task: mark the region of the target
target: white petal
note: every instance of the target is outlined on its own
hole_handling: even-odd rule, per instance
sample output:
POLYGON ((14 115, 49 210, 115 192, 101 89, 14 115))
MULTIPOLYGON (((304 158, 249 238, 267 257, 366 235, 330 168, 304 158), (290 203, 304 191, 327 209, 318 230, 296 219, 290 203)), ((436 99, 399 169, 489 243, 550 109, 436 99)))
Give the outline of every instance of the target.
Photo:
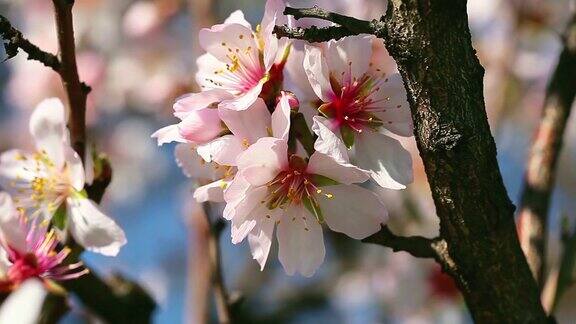
POLYGON ((371 191, 355 185, 335 185, 321 188, 323 191, 332 195, 331 198, 321 197, 318 200, 325 220, 328 226, 334 231, 344 233, 355 239, 363 239, 375 233, 380 230, 381 224, 387 220, 388 215, 385 207, 378 197, 371 191))
POLYGON ((237 173, 234 178, 227 187, 224 191, 224 200, 226 201, 226 205, 223 212, 223 217, 228 220, 231 220, 234 216, 236 212, 236 207, 244 201, 247 193, 251 186, 242 176, 242 175, 237 173))
POLYGON ((272 128, 272 132, 274 137, 285 140, 288 140, 290 125, 290 113, 291 111, 288 97, 283 91, 280 100, 272 114, 272 122, 271 120, 272 128))
POLYGON ((313 118, 314 122, 312 128, 312 130, 318 137, 314 145, 315 150, 330 156, 340 163, 345 163, 349 162, 348 152, 342 140, 330 129, 329 125, 330 121, 323 117, 319 116, 313 118))
POLYGON ((18 187, 24 186, 29 187, 32 180, 37 176, 36 171, 36 164, 32 155, 19 150, 10 150, 0 154, 0 185, 3 189, 8 191, 15 196, 19 195, 18 187))
POLYGON ((244 110, 249 108, 258 98, 262 90, 263 84, 267 81, 263 77, 257 84, 248 91, 241 94, 236 97, 235 99, 225 100, 220 103, 219 107, 225 108, 233 110, 244 110))
POLYGON ((358 36, 354 36, 346 37, 336 41, 332 40, 327 43, 327 47, 325 53, 330 71, 336 76, 340 77, 351 78, 348 80, 358 79, 368 70, 372 49, 371 39, 374 37, 370 36, 360 35, 358 36))
POLYGON ((370 178, 367 172, 356 167, 348 163, 340 163, 331 157, 316 150, 312 155, 309 160, 307 168, 307 173, 322 175, 343 184, 361 183, 364 182, 370 178))
POLYGON ((219 164, 224 165, 232 166, 236 165, 238 156, 245 150, 240 139, 232 135, 225 135, 205 144, 197 146, 197 153, 207 162, 211 162, 213 161, 219 164))
POLYGON ((210 28, 204 28, 199 31, 199 41, 202 48, 222 62, 227 63, 234 63, 230 55, 230 50, 234 51, 238 49, 237 57, 244 62, 258 62, 258 56, 259 54, 256 40, 251 37, 253 34, 251 29, 238 23, 224 24, 215 25, 210 28))
POLYGON ((287 210, 287 214, 283 218, 278 225, 277 230, 277 235, 279 246, 278 256, 280 261, 288 275, 293 275, 297 272, 307 277, 311 277, 323 262, 325 255, 325 250, 322 229, 317 220, 301 207, 292 207, 287 210))
POLYGON ((305 56, 303 66, 311 86, 315 93, 322 101, 327 102, 331 101, 330 99, 334 94, 329 79, 329 70, 320 48, 313 46, 305 45, 305 56))
POLYGON ((271 115, 262 98, 258 98, 248 109, 239 111, 225 108, 219 108, 219 114, 220 118, 228 127, 231 132, 239 138, 246 141, 250 144, 255 143, 260 138, 269 136, 268 131, 271 121, 271 115))
POLYGON ((196 152, 196 148, 192 145, 188 144, 178 144, 175 148, 175 157, 178 165, 186 176, 192 178, 214 180, 222 177, 224 169, 223 167, 215 168, 214 163, 206 163, 202 157, 196 152))
POLYGON ((101 212, 96 204, 88 199, 77 197, 71 197, 67 199, 68 204, 69 230, 76 241, 82 246, 88 250, 108 256, 116 256, 123 245, 127 243, 123 230, 110 218, 101 212))
POLYGON ((203 186, 198 187, 194 192, 193 197, 199 202, 205 202, 209 201, 216 202, 224 202, 223 191, 227 184, 227 182, 222 180, 218 180, 203 186))
POLYGON ((256 186, 262 185, 272 180, 288 165, 287 150, 288 148, 287 141, 270 137, 266 137, 259 140, 238 157, 238 168, 247 181, 256 186))
POLYGON ((68 174, 70 178, 70 183, 75 190, 80 191, 84 188, 85 182, 85 173, 81 158, 72 148, 66 146, 65 151, 65 159, 66 165, 68 169, 68 174))
POLYGON ((65 109, 61 101, 56 98, 43 100, 36 108, 30 118, 30 131, 34 139, 38 151, 45 151, 54 164, 59 168, 64 164, 64 148, 69 145, 68 134, 66 127, 66 114, 65 109))
POLYGON ((223 24, 233 24, 233 23, 242 25, 249 29, 252 29, 251 24, 246 20, 244 15, 242 11, 241 10, 237 10, 233 12, 232 12, 228 18, 227 17, 223 24))
POLYGON ((5 192, 0 192, 0 228, 2 235, 2 239, 11 247, 22 253, 27 252, 26 234, 27 236, 23 221, 20 216, 14 205, 11 197, 5 192))
POLYGON ((389 76, 385 77, 380 87, 380 90, 371 97, 374 101, 378 103, 375 107, 382 109, 374 114, 384 122, 383 127, 388 130, 400 136, 413 136, 413 125, 412 118, 405 91, 400 75, 397 72, 389 76))
MULTIPOLYGON (((253 259, 257 260, 260 266, 260 269, 263 270, 267 260, 271 247, 275 223, 278 217, 273 217, 271 212, 269 219, 268 217, 261 218, 258 224, 248 236, 248 239, 253 259)), ((280 211, 277 208, 276 212, 280 211)))
POLYGON ((185 143, 189 142, 181 136, 179 131, 178 124, 174 124, 161 128, 151 135, 152 138, 157 138, 158 146, 168 143, 174 142, 185 143))
POLYGON ((43 284, 38 279, 29 279, 20 286, 16 291, 9 295, 0 308, 0 323, 4 323, 33 324, 38 322, 39 317, 47 291, 44 288, 43 284))
POLYGON ((405 189, 407 184, 413 182, 412 163, 412 159, 409 152, 396 140, 388 136, 379 133, 371 132, 365 132, 357 136, 355 144, 357 164, 360 168, 370 171, 372 177, 381 187, 392 189, 405 189))
POLYGON ((210 89, 197 93, 192 93, 184 95, 177 99, 177 100, 173 106, 175 116, 181 119, 184 119, 188 113, 192 111, 201 110, 209 107, 222 101, 223 100, 229 99, 233 96, 226 91, 221 89, 210 89))
MULTIPOLYGON (((260 187, 251 189, 246 192, 245 199, 241 201, 235 206, 233 216, 231 219, 233 222, 233 228, 235 223, 237 227, 241 226, 245 222, 249 222, 251 223, 260 216, 264 217, 264 215, 257 215, 259 211, 261 214, 265 212, 261 207, 268 209, 262 202, 265 197, 267 193, 267 187, 260 187)), ((233 238, 232 243, 236 244, 242 240, 245 236, 245 235, 238 239, 233 238)), ((245 232, 246 236, 251 229, 245 232)))

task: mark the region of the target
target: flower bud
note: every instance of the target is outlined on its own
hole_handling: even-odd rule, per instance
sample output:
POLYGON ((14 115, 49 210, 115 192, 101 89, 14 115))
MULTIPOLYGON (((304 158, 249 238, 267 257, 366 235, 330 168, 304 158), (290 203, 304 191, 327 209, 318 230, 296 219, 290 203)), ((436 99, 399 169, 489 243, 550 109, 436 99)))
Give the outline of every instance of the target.
POLYGON ((179 131, 181 136, 190 141, 199 144, 207 142, 218 136, 222 130, 222 125, 218 114, 218 110, 207 108, 208 109, 203 109, 191 111, 182 121, 179 125, 179 131))

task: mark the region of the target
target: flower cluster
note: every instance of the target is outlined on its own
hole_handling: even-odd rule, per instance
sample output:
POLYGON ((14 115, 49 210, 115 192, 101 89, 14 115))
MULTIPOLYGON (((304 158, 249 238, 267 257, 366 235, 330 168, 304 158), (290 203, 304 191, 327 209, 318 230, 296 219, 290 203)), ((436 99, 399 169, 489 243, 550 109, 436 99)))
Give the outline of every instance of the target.
POLYGON ((0 291, 11 291, 30 278, 59 281, 77 278, 87 272, 81 262, 75 263, 64 262, 71 250, 63 244, 69 232, 77 244, 88 250, 111 256, 115 256, 126 242, 124 232, 113 220, 101 212, 93 201, 88 198, 84 186, 92 181, 93 167, 92 163, 86 163, 89 167, 85 170, 81 159, 70 145, 69 133, 66 127, 66 112, 61 102, 57 99, 47 99, 38 105, 30 119, 30 131, 35 143, 35 152, 28 152, 15 149, 0 154, 0 186, 6 191, 0 193, 0 291))
POLYGON ((282 15, 285 5, 281 0, 267 0, 263 22, 253 30, 240 11, 236 11, 223 23, 201 31, 199 41, 206 53, 199 58, 196 79, 203 91, 180 97, 174 105, 174 114, 181 122, 161 129, 154 134, 160 144, 177 141, 176 160, 187 176, 194 178, 203 184, 193 194, 198 202, 225 202, 223 217, 231 222, 231 237, 234 244, 248 239, 253 257, 264 267, 276 232, 279 260, 288 274, 313 275, 324 260, 325 250, 321 224, 356 239, 362 239, 377 232, 388 217, 385 205, 375 193, 369 190, 369 182, 387 189, 404 189, 412 180, 412 159, 394 136, 412 136, 412 122, 399 75, 391 68, 390 59, 381 54, 379 40, 368 36, 356 36, 320 44, 310 44, 300 41, 278 40, 273 33, 274 24, 296 24, 282 15))

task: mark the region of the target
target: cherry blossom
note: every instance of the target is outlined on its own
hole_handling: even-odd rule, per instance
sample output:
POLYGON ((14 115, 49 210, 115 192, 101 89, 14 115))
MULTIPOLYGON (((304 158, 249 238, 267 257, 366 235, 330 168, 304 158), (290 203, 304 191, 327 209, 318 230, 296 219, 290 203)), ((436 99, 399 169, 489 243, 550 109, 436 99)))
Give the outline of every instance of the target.
POLYGON ((355 150, 355 163, 360 167, 369 171, 373 179, 382 187, 393 189, 403 189, 413 180, 411 156, 397 140, 391 137, 390 133, 401 136, 412 136, 412 122, 399 75, 395 73, 388 73, 382 69, 382 63, 377 63, 379 58, 365 59, 371 56, 371 43, 374 38, 367 36, 352 36, 337 41, 331 40, 322 47, 306 46, 303 66, 313 90, 322 102, 318 109, 322 117, 315 117, 316 120, 328 127, 325 133, 332 132, 344 142, 347 147, 355 150))
POLYGON ((81 159, 71 147, 66 122, 65 110, 60 100, 53 98, 41 102, 30 117, 30 131, 36 147, 36 152, 27 152, 15 149, 0 154, 0 183, 12 196, 17 207, 28 212, 31 218, 40 217, 45 220, 50 220, 58 226, 66 227, 77 242, 88 250, 111 256, 115 256, 126 242, 124 232, 113 220, 101 212, 96 204, 88 198, 83 188, 86 181, 86 174, 81 159))
POLYGON ((88 272, 83 267, 82 262, 67 265, 61 264, 71 251, 67 247, 60 249, 57 246, 59 242, 53 229, 48 231, 46 225, 41 225, 36 221, 28 222, 23 214, 16 209, 10 196, 4 192, 0 192, 0 244, 2 248, 0 262, 0 291, 11 291, 30 278, 36 278, 44 280, 49 279, 60 281, 77 278, 88 272))
MULTIPOLYGON (((284 1, 274 0, 267 0, 264 16, 261 23, 253 30, 251 24, 245 20, 243 13, 238 10, 231 14, 224 23, 200 30, 199 38, 200 45, 207 53, 198 58, 197 63, 199 70, 196 76, 196 80, 203 90, 212 89, 221 89, 232 95, 234 98, 224 98, 220 105, 225 108, 236 110, 244 110, 251 106, 261 94, 266 83, 279 84, 282 80, 282 71, 288 50, 285 45, 287 41, 279 41, 273 33, 277 15, 281 15, 284 5, 284 1)), ((267 102, 275 97, 275 91, 269 89, 278 90, 277 87, 269 84, 267 88, 267 102)))
POLYGON ((40 315, 47 292, 47 291, 38 279, 30 279, 21 285, 14 293, 10 294, 0 307, 0 323, 8 323, 31 324, 37 323, 40 315))
MULTIPOLYGON (((366 172, 348 163, 345 158, 338 160, 331 155, 315 151, 308 160, 288 152, 288 142, 282 139, 267 137, 260 139, 246 150, 238 159, 238 173, 224 194, 227 205, 223 215, 232 222, 232 243, 238 243, 248 237, 253 256, 263 268, 267 260, 275 227, 279 246, 279 259, 287 273, 291 275, 297 272, 305 276, 311 276, 322 263, 325 253, 321 223, 325 222, 332 231, 344 233, 355 239, 362 239, 378 231, 387 218, 387 213, 385 207, 378 197, 370 191, 354 184, 366 181, 369 177, 366 172)), ((334 152, 334 156, 345 156, 345 152, 334 152)))
POLYGON ((223 191, 228 185, 236 173, 237 157, 260 138, 270 136, 287 140, 290 124, 290 117, 291 105, 295 104, 292 96, 283 92, 274 111, 270 113, 262 98, 258 98, 247 110, 239 111, 219 107, 219 117, 228 129, 228 133, 205 144, 196 146, 188 144, 177 144, 175 152, 177 161, 187 176, 198 179, 202 179, 211 181, 195 190, 194 196, 199 202, 210 201, 223 202, 223 191))

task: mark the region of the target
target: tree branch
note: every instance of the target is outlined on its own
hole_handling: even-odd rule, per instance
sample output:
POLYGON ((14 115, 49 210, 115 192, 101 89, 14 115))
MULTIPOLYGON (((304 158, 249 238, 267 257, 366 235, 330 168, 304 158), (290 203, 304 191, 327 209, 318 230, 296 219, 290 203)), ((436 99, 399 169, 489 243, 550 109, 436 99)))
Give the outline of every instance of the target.
POLYGON ((337 40, 347 36, 358 35, 359 33, 352 32, 345 27, 339 26, 320 27, 312 26, 308 28, 293 27, 283 26, 274 26, 274 32, 278 38, 286 37, 296 39, 305 40, 311 42, 324 42, 333 39, 337 40))
POLYGON ((70 132, 71 141, 74 149, 84 161, 85 155, 86 131, 85 115, 86 113, 86 100, 89 88, 80 82, 76 61, 74 31, 73 29, 72 8, 75 1, 65 0, 53 0, 60 53, 61 63, 60 75, 65 88, 68 101, 70 108, 70 116, 68 125, 70 132))
POLYGON ((367 238, 363 239, 362 242, 376 244, 391 248, 395 252, 401 251, 406 252, 416 257, 423 258, 436 258, 437 256, 432 246, 436 242, 441 239, 430 239, 418 236, 411 236, 409 237, 399 236, 393 233, 387 226, 383 226, 381 230, 367 238))
POLYGON ((225 223, 221 217, 215 222, 211 220, 212 209, 209 202, 204 202, 202 206, 210 229, 209 233, 208 242, 211 270, 210 272, 212 277, 211 279, 216 305, 218 320, 219 324, 227 324, 232 323, 233 319, 232 306, 232 302, 226 289, 221 266, 221 254, 219 240, 220 235, 225 226, 225 223))
POLYGON ((298 8, 286 7, 284 13, 286 15, 292 15, 297 20, 303 18, 315 18, 333 22, 348 30, 350 35, 367 34, 378 34, 383 26, 381 22, 377 20, 369 21, 362 20, 347 16, 327 11, 316 6, 309 8, 298 8))
POLYGON ((7 18, 1 15, 0 16, 0 35, 5 42, 4 46, 9 59, 17 55, 19 49, 28 54, 28 59, 37 61, 59 73, 61 65, 59 59, 54 55, 44 51, 26 39, 20 31, 13 27, 7 18))
POLYGON ((546 258, 545 252, 546 250, 548 214, 551 195, 554 185, 558 159, 562 146, 563 137, 576 94, 576 14, 571 20, 564 33, 565 44, 558 60, 557 66, 548 86, 540 123, 535 133, 534 138, 527 163, 519 215, 519 231, 521 243, 534 276, 542 288, 545 282, 546 258))

